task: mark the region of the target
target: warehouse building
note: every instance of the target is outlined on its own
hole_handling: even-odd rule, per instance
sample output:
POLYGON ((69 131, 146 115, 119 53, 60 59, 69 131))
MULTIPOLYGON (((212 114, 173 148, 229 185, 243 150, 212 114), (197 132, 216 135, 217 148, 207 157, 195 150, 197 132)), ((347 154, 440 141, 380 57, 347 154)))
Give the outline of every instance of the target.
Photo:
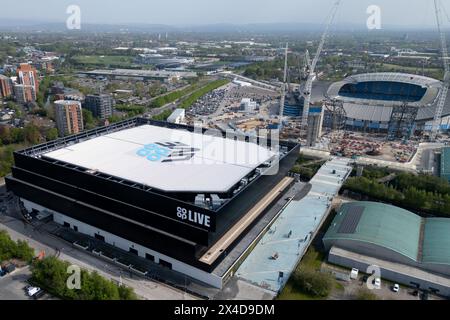
POLYGON ((382 203, 366 202, 351 202, 342 205, 323 239, 324 246, 329 252, 328 261, 332 263, 350 268, 357 268, 364 271, 371 265, 378 265, 381 269, 381 277, 393 281, 431 291, 446 296, 450 296, 450 219, 444 218, 423 218, 413 213, 403 209, 382 203))
POLYGON ((11 175, 6 178, 7 188, 18 196, 29 211, 49 211, 57 223, 184 274, 215 287, 220 288, 229 271, 213 272, 227 254, 273 204, 280 199, 293 181, 287 175, 298 157, 299 145, 289 142, 280 142, 278 149, 273 140, 257 139, 250 141, 249 137, 229 137, 223 132, 217 130, 213 131, 141 118, 134 118, 29 148, 14 154, 15 162, 11 175))

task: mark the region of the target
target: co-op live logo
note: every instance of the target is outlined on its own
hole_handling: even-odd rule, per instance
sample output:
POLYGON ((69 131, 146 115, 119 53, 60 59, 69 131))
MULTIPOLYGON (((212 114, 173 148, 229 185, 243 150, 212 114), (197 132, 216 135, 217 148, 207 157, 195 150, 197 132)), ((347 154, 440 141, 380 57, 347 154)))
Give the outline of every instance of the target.
POLYGON ((183 143, 179 142, 157 142, 146 145, 137 151, 137 155, 145 158, 150 161, 155 162, 170 162, 183 161, 190 160, 195 154, 195 153, 201 149, 191 147, 183 143))

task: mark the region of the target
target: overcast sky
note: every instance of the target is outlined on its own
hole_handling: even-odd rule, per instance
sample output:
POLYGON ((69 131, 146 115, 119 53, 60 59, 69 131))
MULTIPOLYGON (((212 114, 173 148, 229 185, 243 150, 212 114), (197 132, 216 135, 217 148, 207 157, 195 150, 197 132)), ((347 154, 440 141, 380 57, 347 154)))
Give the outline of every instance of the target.
MULTIPOLYGON (((82 23, 111 24, 134 23, 165 24, 171 25, 229 23, 237 24, 258 23, 277 23, 281 22, 296 23, 323 23, 335 0, 125 0, 22 0, 18 1, 10 0, 2 0, 0 18, 53 22, 58 21, 65 21, 68 16, 65 11, 68 5, 75 4, 80 6, 82 15, 82 23)), ((336 18, 336 24, 348 23, 365 24, 368 16, 366 10, 369 5, 378 5, 381 9, 382 25, 425 27, 435 26, 433 0, 342 0, 342 5, 336 18)), ((446 6, 446 11, 450 13, 450 0, 440 0, 446 6)), ((450 25, 448 17, 444 15, 446 26, 450 25)))

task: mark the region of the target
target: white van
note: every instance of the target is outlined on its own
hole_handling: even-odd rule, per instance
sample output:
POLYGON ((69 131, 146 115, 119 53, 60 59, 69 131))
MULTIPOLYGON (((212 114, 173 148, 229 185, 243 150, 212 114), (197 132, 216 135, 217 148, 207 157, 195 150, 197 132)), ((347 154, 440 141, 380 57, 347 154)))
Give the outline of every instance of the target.
POLYGON ((358 279, 359 270, 355 268, 352 268, 350 275, 350 278, 356 280, 354 279, 358 279))

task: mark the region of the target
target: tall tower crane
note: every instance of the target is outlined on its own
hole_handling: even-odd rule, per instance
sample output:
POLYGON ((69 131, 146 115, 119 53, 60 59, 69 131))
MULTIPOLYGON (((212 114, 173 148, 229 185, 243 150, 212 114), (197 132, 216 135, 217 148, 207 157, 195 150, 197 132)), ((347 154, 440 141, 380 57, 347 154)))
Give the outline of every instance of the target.
POLYGON ((303 95, 304 97, 304 104, 301 125, 302 129, 306 132, 308 121, 309 109, 311 100, 311 96, 312 86, 315 76, 315 69, 323 49, 326 39, 328 35, 329 29, 334 20, 339 6, 342 0, 337 0, 333 6, 331 13, 324 32, 321 37, 321 39, 314 58, 308 68, 309 72, 304 89, 303 95))
POLYGON ((280 109, 280 129, 282 128, 283 122, 284 112, 285 98, 287 87, 287 76, 288 56, 288 43, 286 43, 285 53, 284 70, 283 82, 281 90, 280 109))
POLYGON ((433 123, 430 137, 432 141, 435 140, 440 129, 441 122, 443 109, 447 98, 448 92, 450 85, 450 68, 448 60, 448 50, 447 45, 446 36, 442 28, 441 13, 442 9, 440 6, 439 0, 434 0, 437 25, 440 37, 441 45, 442 58, 444 66, 444 77, 442 87, 433 121, 433 123))

